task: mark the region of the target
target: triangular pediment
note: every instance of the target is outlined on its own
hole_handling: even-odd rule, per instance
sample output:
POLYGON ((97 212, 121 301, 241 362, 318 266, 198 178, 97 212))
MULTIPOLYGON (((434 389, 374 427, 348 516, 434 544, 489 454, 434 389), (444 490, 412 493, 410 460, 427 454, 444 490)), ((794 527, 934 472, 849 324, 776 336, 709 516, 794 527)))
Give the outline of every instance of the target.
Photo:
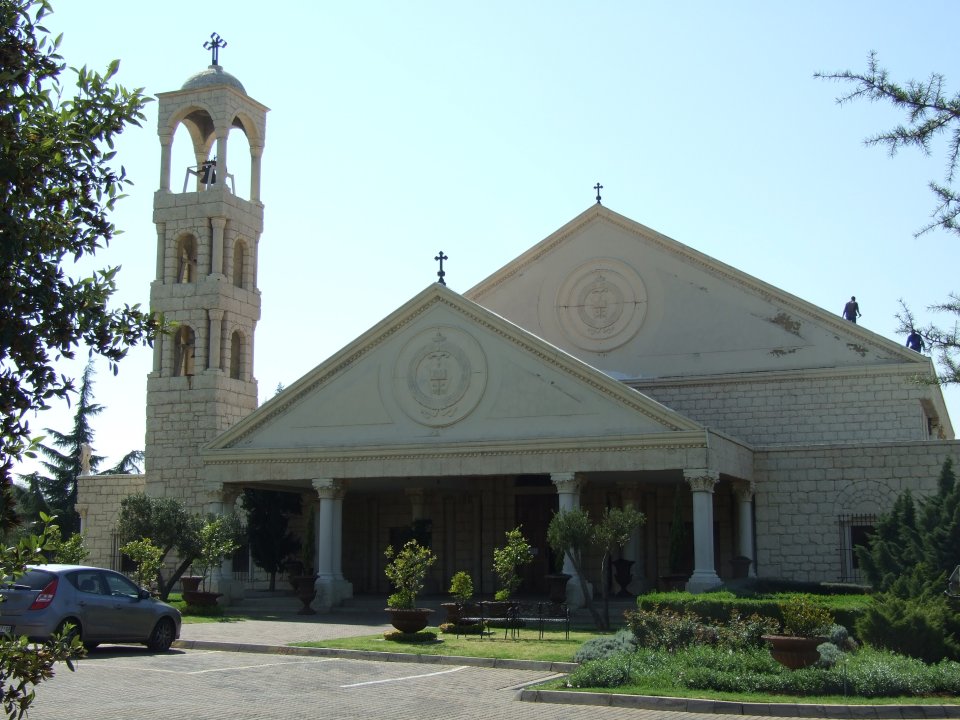
POLYGON ((465 296, 615 377, 629 379, 871 366, 916 363, 918 373, 928 372, 928 361, 917 353, 720 262, 599 205, 595 205, 467 292, 465 296))
POLYGON ((300 379, 212 443, 208 449, 261 450, 322 449, 440 445, 574 439, 588 437, 630 437, 704 431, 699 425, 442 286, 432 285, 348 346, 300 379))

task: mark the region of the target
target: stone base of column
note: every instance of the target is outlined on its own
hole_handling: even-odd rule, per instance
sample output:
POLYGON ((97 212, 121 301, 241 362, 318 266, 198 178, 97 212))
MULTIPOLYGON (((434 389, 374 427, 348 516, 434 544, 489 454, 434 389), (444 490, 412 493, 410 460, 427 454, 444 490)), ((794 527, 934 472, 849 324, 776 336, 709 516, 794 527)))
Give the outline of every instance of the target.
POLYGON ((341 605, 345 600, 353 597, 352 583, 344 579, 339 579, 331 577, 319 577, 315 583, 317 594, 311 606, 318 612, 328 612, 334 607, 341 605))
MULTIPOLYGON (((573 609, 585 607, 586 602, 579 578, 575 575, 567 582, 566 589, 566 602, 569 608, 573 609)), ((594 596, 592 584, 587 582, 587 590, 591 598, 594 596)))
POLYGON ((711 570, 695 570, 689 579, 686 585, 686 591, 693 593, 699 593, 722 585, 722 582, 716 572, 711 570))

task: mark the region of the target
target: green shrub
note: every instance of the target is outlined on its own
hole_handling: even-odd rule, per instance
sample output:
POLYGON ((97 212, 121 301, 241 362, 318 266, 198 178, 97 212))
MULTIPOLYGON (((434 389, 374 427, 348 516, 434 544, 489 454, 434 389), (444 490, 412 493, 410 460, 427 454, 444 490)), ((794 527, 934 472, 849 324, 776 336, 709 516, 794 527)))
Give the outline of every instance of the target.
POLYGON ((614 635, 592 638, 584 643, 577 651, 574 656, 574 661, 579 663, 606 658, 619 654, 636 652, 637 646, 637 640, 629 630, 622 629, 614 635))
POLYGON ((680 613, 667 609, 654 608, 650 610, 627 611, 624 615, 630 630, 636 639, 638 646, 655 649, 675 650, 687 647, 693 643, 706 644, 716 644, 719 633, 715 627, 705 625, 695 613, 689 611, 680 613))
POLYGON ((779 632, 779 622, 772 618, 754 614, 744 618, 738 612, 733 611, 727 623, 719 627, 719 645, 731 649, 736 650, 753 647, 764 647, 766 643, 760 638, 767 634, 774 634, 779 632))
POLYGON ((430 643, 437 641, 437 633, 430 631, 421 631, 413 633, 408 633, 397 630, 383 632, 384 640, 395 642, 415 644, 430 643))
MULTIPOLYGON (((783 621, 780 605, 798 593, 773 593, 761 594, 739 589, 735 592, 725 590, 699 594, 684 592, 648 593, 637 598, 638 609, 667 608, 679 613, 692 611, 707 623, 724 623, 734 611, 745 616, 757 615, 783 621)), ((848 628, 853 628, 869 604, 870 595, 856 594, 817 595, 817 601, 829 610, 836 622, 848 628)))
POLYGON ((832 615, 824 606, 809 595, 796 595, 789 598, 780 604, 780 610, 783 621, 784 632, 789 635, 804 637, 816 636, 826 633, 830 627, 834 624, 832 615))
POLYGON ((857 634, 864 642, 876 647, 933 663, 945 659, 960 660, 960 648, 955 638, 957 619, 944 596, 931 596, 908 599, 898 598, 891 594, 883 594, 876 597, 857 626, 857 634))
POLYGON ((568 676, 567 681, 567 687, 580 687, 603 688, 620 687, 627 684, 630 680, 633 667, 638 659, 632 654, 626 653, 589 662, 583 665, 568 676))
POLYGON ((816 646, 820 657, 816 664, 817 667, 830 669, 843 659, 843 652, 837 645, 832 642, 826 642, 816 646))

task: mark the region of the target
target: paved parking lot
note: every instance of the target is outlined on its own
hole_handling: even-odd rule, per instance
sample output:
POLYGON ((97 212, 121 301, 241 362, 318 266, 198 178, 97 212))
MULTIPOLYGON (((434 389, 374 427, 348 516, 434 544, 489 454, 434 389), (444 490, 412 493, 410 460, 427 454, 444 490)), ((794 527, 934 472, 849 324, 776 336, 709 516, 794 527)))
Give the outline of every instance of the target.
POLYGON ((55 678, 41 685, 29 716, 33 720, 141 720, 181 718, 240 719, 390 719, 523 718, 527 720, 567 718, 601 720, 635 719, 702 720, 710 716, 682 713, 522 703, 514 699, 519 686, 547 677, 545 672, 304 657, 215 651, 183 650, 154 655, 141 648, 98 648, 79 664, 76 674, 62 669, 55 678))

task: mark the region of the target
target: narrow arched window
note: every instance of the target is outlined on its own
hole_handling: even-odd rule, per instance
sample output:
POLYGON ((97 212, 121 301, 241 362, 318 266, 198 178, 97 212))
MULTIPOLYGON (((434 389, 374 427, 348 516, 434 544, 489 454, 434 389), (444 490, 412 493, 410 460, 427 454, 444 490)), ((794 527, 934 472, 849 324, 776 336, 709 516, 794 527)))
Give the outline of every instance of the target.
POLYGON ((244 276, 246 257, 246 244, 242 241, 238 240, 234 245, 233 258, 233 284, 237 287, 244 287, 244 276))
POLYGON ((241 379, 242 367, 243 366, 242 359, 243 345, 241 332, 235 331, 231 337, 230 373, 230 377, 234 379, 241 379))
POLYGON ((187 235, 179 239, 177 246, 177 268, 176 283, 191 283, 196 281, 197 265, 197 247, 195 238, 191 235, 187 235))
POLYGON ((174 337, 174 376, 192 376, 194 373, 194 367, 195 345, 196 340, 194 330, 188 326, 184 325, 179 328, 174 337))

